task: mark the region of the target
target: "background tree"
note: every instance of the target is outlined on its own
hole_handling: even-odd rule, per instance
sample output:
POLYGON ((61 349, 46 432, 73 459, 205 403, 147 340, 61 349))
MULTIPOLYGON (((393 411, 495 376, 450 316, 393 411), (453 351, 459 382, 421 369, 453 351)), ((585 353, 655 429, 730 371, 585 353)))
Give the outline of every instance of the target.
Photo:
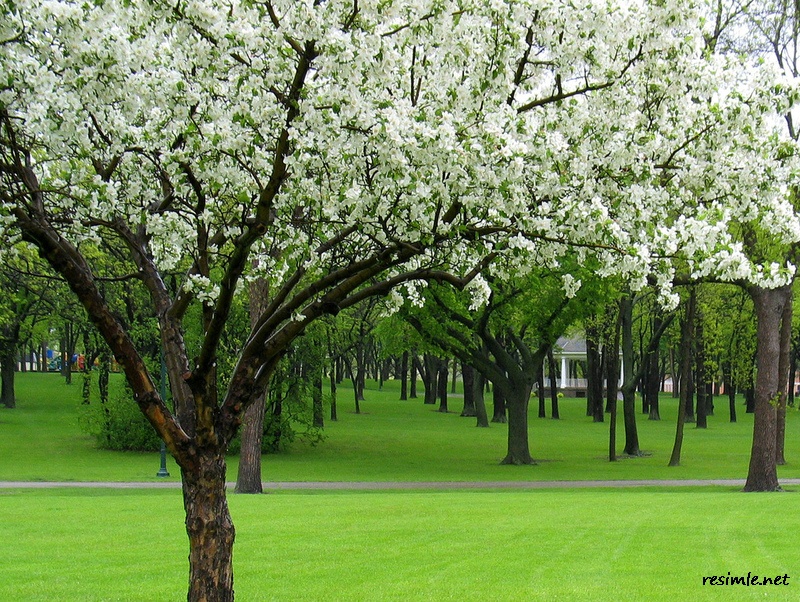
MULTIPOLYGON (((790 270, 781 280, 765 283, 743 281, 742 285, 751 297, 755 309, 757 345, 755 382, 753 395, 754 423, 753 444, 745 491, 771 491, 779 489, 776 466, 784 460, 782 453, 787 392, 786 388, 789 358, 790 317, 794 271, 790 270)), ((800 72, 797 49, 800 38, 800 12, 796 3, 783 0, 770 0, 766 2, 735 1, 715 4, 715 27, 706 38, 709 51, 725 54, 740 54, 761 60, 770 54, 781 73, 796 79, 800 72)), ((793 226, 776 227, 774 222, 766 221, 762 224, 747 222, 742 225, 741 237, 744 250, 753 261, 762 265, 773 265, 773 274, 780 265, 796 264, 798 252, 797 238, 785 232, 793 226)), ((773 152, 780 159, 790 162, 796 153, 796 146, 800 137, 790 105, 785 104, 778 109, 783 115, 786 126, 781 138, 789 141, 773 152)), ((791 205, 791 212, 796 213, 797 184, 790 184, 784 194, 791 205)))
POLYGON ((635 345, 633 329, 634 315, 634 296, 628 293, 622 296, 620 302, 620 325, 622 361, 622 384, 620 388, 623 398, 623 413, 626 441, 624 450, 627 455, 636 456, 641 455, 636 425, 635 392, 647 371, 648 367, 647 357, 653 355, 660 344, 660 339, 673 317, 669 316, 659 324, 659 329, 650 333, 649 340, 646 347, 638 358, 635 353, 635 345))
POLYGON ((112 0, 98 4, 22 0, 1 7, 0 68, 5 75, 0 102, 0 195, 3 229, 31 244, 67 282, 121 364, 138 407, 165 442, 181 469, 190 553, 190 600, 230 600, 233 596, 232 551, 234 532, 225 497, 225 451, 239 428, 244 410, 258 398, 294 341, 314 321, 401 286, 414 299, 416 280, 439 280, 461 288, 496 259, 498 278, 515 274, 534 256, 542 266, 563 256, 565 245, 604 250, 594 255, 599 275, 619 274, 637 287, 654 270, 666 289, 676 248, 704 266, 729 266, 719 256, 734 249, 732 239, 715 235, 731 222, 760 221, 785 209, 770 192, 785 177, 763 177, 763 189, 753 191, 751 175, 771 175, 770 145, 746 139, 769 128, 759 118, 776 93, 769 81, 744 100, 730 92, 752 83, 742 68, 705 61, 698 48, 697 14, 684 2, 604 4, 600 12, 558 1, 430 5, 308 3, 135 2, 112 0), (97 240, 125 257, 114 277, 145 293, 166 361, 174 410, 161 397, 145 358, 149 349, 133 337, 130 320, 114 311, 98 287, 97 240), (268 279, 273 298, 246 338, 220 388, 221 344, 246 272, 268 279), (729 214, 694 202, 729 186, 738 203, 729 214), (735 140, 738 149, 758 149, 754 160, 719 152, 735 140), (199 324, 200 340, 190 352, 188 323, 199 324), (709 103, 721 89, 730 106, 709 103))
POLYGON ((0 403, 7 408, 15 408, 16 398, 14 382, 17 363, 24 341, 30 338, 35 323, 50 315, 50 306, 54 298, 52 291, 57 285, 41 263, 23 248, 18 248, 14 257, 9 257, 0 269, 0 282, 4 295, 0 303, 0 403))
POLYGON ((676 434, 672 452, 669 462, 669 466, 676 466, 680 465, 685 422, 689 393, 689 376, 692 365, 692 339, 697 299, 696 290, 693 286, 688 295, 681 321, 681 334, 680 367, 681 375, 676 434))
POLYGON ((580 311, 589 311, 593 304, 588 300, 597 298, 597 290, 580 282, 573 284, 572 277, 566 279, 566 289, 560 273, 536 270, 510 284, 496 282, 490 300, 486 306, 470 310, 468 299, 460 298, 451 291, 432 286, 425 292, 430 301, 421 309, 406 308, 405 317, 428 341, 469 364, 493 384, 493 391, 503 397, 508 417, 508 449, 502 464, 534 464, 528 440, 528 404, 533 385, 539 381, 544 360, 555 342, 580 315, 580 311))
MULTIPOLYGON (((236 493, 263 493, 261 462, 267 389, 247 408, 242 417, 240 458, 235 489, 236 493)), ((252 329, 258 321, 269 301, 269 289, 267 281, 263 279, 256 279, 249 285, 249 314, 252 329)))

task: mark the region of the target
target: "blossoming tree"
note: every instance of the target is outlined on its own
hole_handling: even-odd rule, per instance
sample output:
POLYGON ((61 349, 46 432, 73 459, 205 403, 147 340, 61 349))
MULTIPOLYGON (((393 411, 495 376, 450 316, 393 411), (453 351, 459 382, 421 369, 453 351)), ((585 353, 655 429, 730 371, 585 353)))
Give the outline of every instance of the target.
MULTIPOLYGON (((138 405, 181 467, 190 553, 189 600, 232 600, 234 531, 225 499, 225 449, 290 343, 315 319, 400 287, 414 300, 419 281, 435 280, 470 289, 479 303, 489 292, 478 274, 500 256, 493 276, 520 272, 532 261, 551 266, 569 245, 598 262, 600 274, 619 274, 641 287, 650 274, 668 290, 676 253, 701 277, 707 265, 742 266, 733 238, 716 223, 729 219, 759 220, 765 210, 753 200, 765 199, 772 216, 784 208, 766 181, 751 189, 750 174, 774 168, 770 156, 745 133, 768 107, 728 93, 739 84, 701 54, 702 31, 691 6, 683 2, 610 2, 423 0, 388 2, 324 2, 276 0, 107 0, 87 4, 61 0, 17 0, 0 8, 0 195, 3 237, 30 242, 69 285, 120 362, 138 405), (158 324, 175 410, 168 409, 125 323, 101 294, 93 261, 103 251, 124 261, 111 281, 146 289, 158 324), (229 374, 216 373, 219 346, 236 292, 256 277, 266 281, 271 294, 229 374), (203 340, 189 350, 184 334, 190 308, 201 307, 203 340), (740 205, 702 202, 705 186, 740 205), (755 157, 739 175, 741 144, 755 157)), ((747 264, 747 277, 763 277, 755 265, 747 264)), ((779 233, 795 237, 793 223, 779 233)))

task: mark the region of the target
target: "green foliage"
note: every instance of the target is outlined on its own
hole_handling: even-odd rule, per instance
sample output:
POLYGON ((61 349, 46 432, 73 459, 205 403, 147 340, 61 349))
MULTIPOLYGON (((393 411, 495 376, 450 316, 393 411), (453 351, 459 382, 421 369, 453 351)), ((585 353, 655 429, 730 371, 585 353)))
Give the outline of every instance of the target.
MULTIPOLYGON (((471 357, 470 361, 477 364, 485 338, 489 334, 499 342, 510 336, 524 343, 531 350, 552 344, 574 324, 598 310, 606 300, 616 294, 613 286, 595 276, 589 267, 578 265, 574 257, 564 257, 558 270, 536 267, 510 281, 489 280, 491 295, 486 304, 476 307, 471 292, 457 290, 449 286, 432 283, 420 293, 427 301, 421 308, 406 301, 399 314, 423 333, 429 345, 438 347, 444 352, 471 357), (567 295, 567 282, 578 285, 567 295)), ((505 343, 508 351, 513 348, 505 343)))
POLYGON ((94 437, 99 447, 103 449, 126 451, 157 451, 160 447, 160 440, 155 431, 147 421, 133 400, 133 395, 126 381, 110 392, 108 400, 104 401, 96 398, 88 405, 82 405, 82 425, 86 432, 94 437))
POLYGON ((50 334, 50 324, 54 311, 53 307, 63 294, 63 286, 56 280, 47 277, 52 273, 27 245, 17 244, 5 254, 3 265, 0 268, 0 290, 4 291, 0 299, 0 349, 13 355, 19 347, 34 339, 36 342, 47 341, 50 334))
MULTIPOLYGON (((313 425, 312 405, 314 380, 313 371, 323 369, 326 353, 324 335, 324 327, 320 324, 312 324, 305 335, 294 342, 288 355, 281 362, 271 380, 266 401, 267 406, 264 421, 262 445, 262 454, 272 454, 287 450, 290 445, 296 441, 301 441, 313 446, 322 441, 324 437, 322 429, 313 425)), ((228 454, 238 454, 241 449, 241 437, 237 435, 228 447, 228 454)))
POLYGON ((428 345, 415 329, 400 315, 395 313, 379 320, 373 330, 374 337, 381 343, 382 357, 387 357, 401 355, 407 351, 412 352, 425 351, 428 345))

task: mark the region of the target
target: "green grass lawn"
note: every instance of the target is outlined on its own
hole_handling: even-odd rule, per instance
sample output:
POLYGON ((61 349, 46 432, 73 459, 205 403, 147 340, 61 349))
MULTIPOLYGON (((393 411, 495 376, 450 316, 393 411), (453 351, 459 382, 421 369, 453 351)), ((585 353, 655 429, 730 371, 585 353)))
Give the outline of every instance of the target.
MULTIPOLYGON (((531 408, 530 437, 532 453, 539 463, 535 466, 499 466, 499 461, 505 455, 507 430, 504 424, 493 424, 487 429, 477 429, 473 418, 460 418, 461 398, 450 399, 451 414, 440 414, 434 406, 425 406, 420 399, 399 402, 396 382, 389 381, 382 391, 368 388, 361 414, 355 415, 351 389, 339 389, 339 421, 326 420, 324 443, 314 446, 298 441, 285 453, 264 456, 263 473, 266 481, 357 480, 361 481, 544 480, 745 478, 752 436, 752 419, 739 404, 737 424, 728 422, 727 400, 718 397, 716 415, 709 418, 709 429, 686 425, 682 467, 667 467, 675 432, 676 399, 662 395, 662 421, 649 421, 645 415, 637 415, 640 443, 647 456, 607 462, 608 422, 594 425, 585 415, 585 399, 561 399, 561 420, 539 419, 531 408)), ((57 374, 21 374, 18 380, 18 407, 13 410, 0 409, 0 456, 10 460, 0 464, 0 480, 98 480, 121 481, 157 480, 158 453, 104 452, 80 429, 80 379, 68 387, 57 374)), ((778 469, 782 478, 800 478, 800 414, 790 408, 787 419, 787 465, 778 469)), ((238 459, 229 457, 229 479, 235 480, 238 459)), ((170 479, 178 479, 177 466, 169 459, 170 479)), ((618 427, 618 450, 622 450, 624 435, 621 423, 618 427)))
MULTIPOLYGON (((796 486, 781 494, 741 494, 735 487, 492 491, 282 492, 259 496, 229 496, 237 534, 235 565, 238 601, 441 600, 479 601, 556 600, 796 600, 800 595, 800 550, 794 540, 800 518, 793 510, 796 486), (703 576, 728 574, 789 575, 787 586, 703 586, 703 576)), ((687 426, 683 467, 666 467, 674 435, 675 401, 662 399, 662 422, 651 422, 639 415, 641 446, 651 455, 610 463, 605 459, 608 423, 597 425, 584 416, 585 400, 562 400, 562 421, 531 417, 531 445, 537 466, 511 467, 497 464, 505 451, 506 427, 474 428, 474 419, 459 417, 460 399, 451 399, 452 414, 440 414, 420 400, 399 401, 391 382, 383 392, 368 389, 362 415, 355 415, 347 390, 340 390, 338 423, 326 422, 326 441, 316 447, 297 442, 287 453, 265 456, 266 480, 407 480, 420 481, 544 479, 744 478, 747 466, 753 420, 739 407, 739 423, 730 425, 722 399, 706 431, 687 426)), ((181 496, 179 490, 0 489, 0 600, 155 601, 185 599, 188 568, 181 496)), ((157 480, 158 453, 134 454, 96 450, 92 439, 82 434, 79 423, 80 385, 65 386, 57 375, 28 374, 20 376, 18 409, 0 411, 0 480, 157 480)), ((798 477, 797 412, 790 411, 787 432, 787 466, 780 468, 781 477, 798 477)), ((230 478, 235 478, 236 458, 231 458, 230 478)), ((170 462, 171 480, 177 480, 177 468, 170 462)))
MULTIPOLYGON (((729 487, 673 490, 575 490, 347 493, 343 492, 283 493, 260 496, 231 496, 230 503, 237 530, 235 561, 237 599, 242 601, 441 600, 475 601, 562 600, 570 601, 797 600, 800 587, 800 551, 793 540, 800 525, 793 494, 742 494, 729 487), (703 575, 789 574, 788 586, 702 586, 703 575)), ((13 490, 0 493, 0 540, 5 544, 0 559, 0 600, 159 601, 185 599, 187 553, 179 491, 13 490)))

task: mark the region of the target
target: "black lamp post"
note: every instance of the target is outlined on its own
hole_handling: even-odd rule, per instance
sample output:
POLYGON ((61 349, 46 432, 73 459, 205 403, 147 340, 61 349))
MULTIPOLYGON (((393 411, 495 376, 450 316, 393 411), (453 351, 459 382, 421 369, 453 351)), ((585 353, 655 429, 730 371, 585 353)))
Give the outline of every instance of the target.
MULTIPOLYGON (((160 393, 162 400, 166 401, 166 383, 167 375, 165 359, 163 349, 161 350, 161 372, 160 393)), ((166 477, 170 476, 166 466, 166 447, 164 442, 162 439, 160 449, 160 467, 156 475, 158 477, 166 477)))

